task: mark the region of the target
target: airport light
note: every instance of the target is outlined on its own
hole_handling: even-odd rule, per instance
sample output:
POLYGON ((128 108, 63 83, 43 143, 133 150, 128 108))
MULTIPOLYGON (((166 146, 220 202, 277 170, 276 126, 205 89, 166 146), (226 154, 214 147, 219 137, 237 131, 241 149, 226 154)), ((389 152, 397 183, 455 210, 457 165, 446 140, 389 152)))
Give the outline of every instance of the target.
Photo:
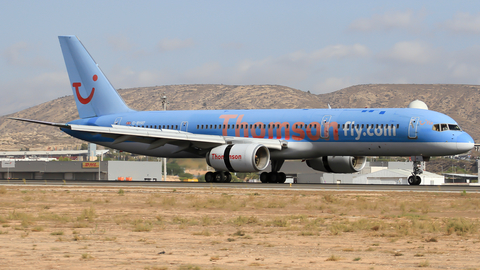
MULTIPOLYGON (((163 168, 163 173, 164 177, 163 178, 165 182, 167 179, 167 174, 166 157, 162 158, 163 168)), ((166 111, 168 102, 167 99, 165 92, 164 91, 162 98, 161 97, 162 102, 162 106, 164 111, 166 111)))

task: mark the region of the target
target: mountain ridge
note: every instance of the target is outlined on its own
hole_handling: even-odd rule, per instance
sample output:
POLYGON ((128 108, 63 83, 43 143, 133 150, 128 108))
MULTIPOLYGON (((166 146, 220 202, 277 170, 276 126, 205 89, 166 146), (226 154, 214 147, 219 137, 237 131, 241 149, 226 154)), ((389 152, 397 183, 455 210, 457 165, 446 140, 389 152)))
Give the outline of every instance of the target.
MULTIPOLYGON (((323 94, 313 94, 289 87, 278 85, 234 85, 212 84, 190 84, 188 85, 172 85, 118 89, 119 94, 132 109, 139 110, 162 110, 161 97, 165 94, 169 101, 168 110, 244 109, 328 108, 328 103, 333 108, 398 108, 407 107, 410 102, 417 99, 424 101, 431 110, 447 114, 456 120, 465 131, 469 132, 476 142, 480 142, 480 127, 476 124, 480 118, 480 85, 430 84, 367 84, 351 86, 334 92, 323 94)), ((58 98, 9 115, 0 117, 0 151, 17 150, 24 148, 39 150, 68 149, 74 149, 84 142, 67 135, 55 128, 9 120, 6 117, 15 117, 33 119, 55 122, 66 122, 79 118, 73 95, 58 98)))

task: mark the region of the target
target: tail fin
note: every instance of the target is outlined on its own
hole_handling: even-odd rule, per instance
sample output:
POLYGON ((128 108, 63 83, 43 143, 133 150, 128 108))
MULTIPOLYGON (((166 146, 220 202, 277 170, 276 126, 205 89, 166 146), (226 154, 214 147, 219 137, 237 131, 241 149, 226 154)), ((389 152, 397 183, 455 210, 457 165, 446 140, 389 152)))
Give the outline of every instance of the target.
POLYGON ((60 43, 76 104, 80 117, 85 118, 133 111, 128 107, 120 96, 110 83, 83 45, 76 36, 59 36, 60 43))

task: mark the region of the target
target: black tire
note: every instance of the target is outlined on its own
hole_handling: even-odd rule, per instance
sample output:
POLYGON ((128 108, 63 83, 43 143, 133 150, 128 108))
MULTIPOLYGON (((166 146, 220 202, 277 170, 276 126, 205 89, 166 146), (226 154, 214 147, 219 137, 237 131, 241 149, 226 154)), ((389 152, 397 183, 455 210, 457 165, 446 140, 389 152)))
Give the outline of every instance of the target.
POLYGON ((232 176, 230 172, 224 172, 225 178, 224 182, 227 183, 231 182, 232 178, 232 176))
POLYGON ((213 182, 214 180, 214 173, 212 172, 207 172, 205 175, 205 182, 213 182))
POLYGON ((226 177, 225 176, 224 172, 220 171, 214 173, 214 180, 215 178, 214 182, 220 183, 224 182, 226 177))
POLYGON ((415 182, 414 176, 409 176, 408 179, 408 184, 410 185, 414 185, 416 181, 415 182))
POLYGON ((279 178, 278 174, 274 172, 270 172, 269 174, 268 172, 268 183, 277 183, 278 178, 279 178))
POLYGON ((282 172, 279 172, 278 175, 278 183, 285 183, 286 179, 286 174, 282 172))
POLYGON ((264 172, 260 174, 260 181, 263 183, 268 183, 268 178, 269 180, 268 173, 266 172, 264 172))
POLYGON ((414 185, 420 185, 421 183, 421 177, 417 175, 416 177, 415 175, 415 181, 414 185))

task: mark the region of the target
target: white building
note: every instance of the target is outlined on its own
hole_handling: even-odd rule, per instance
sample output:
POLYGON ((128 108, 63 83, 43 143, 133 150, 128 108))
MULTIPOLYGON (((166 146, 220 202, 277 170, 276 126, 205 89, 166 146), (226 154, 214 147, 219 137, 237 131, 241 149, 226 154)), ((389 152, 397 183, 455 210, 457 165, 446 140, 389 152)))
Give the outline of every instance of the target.
MULTIPOLYGON (((393 184, 408 185, 408 177, 412 176, 411 171, 402 169, 386 169, 368 174, 360 175, 354 178, 352 182, 355 184, 393 184)), ((422 178, 421 185, 440 185, 444 184, 444 176, 428 172, 425 171, 423 174, 419 175, 422 178)))

